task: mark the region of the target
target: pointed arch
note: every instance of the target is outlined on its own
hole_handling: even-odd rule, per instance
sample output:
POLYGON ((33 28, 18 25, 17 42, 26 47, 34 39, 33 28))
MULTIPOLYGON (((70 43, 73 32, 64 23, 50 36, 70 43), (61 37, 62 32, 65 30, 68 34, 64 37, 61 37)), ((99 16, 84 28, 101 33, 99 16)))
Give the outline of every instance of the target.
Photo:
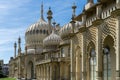
POLYGON ((88 74, 87 78, 91 80, 95 80, 96 78, 96 58, 95 47, 95 43, 94 45, 93 41, 90 41, 87 46, 87 59, 86 63, 87 67, 86 65, 87 74, 88 74))
POLYGON ((103 80, 114 80, 115 79, 116 65, 116 56, 115 52, 114 45, 115 44, 114 39, 111 35, 107 35, 104 39, 103 44, 103 59, 102 57, 103 63, 103 67, 102 65, 103 69, 103 80))

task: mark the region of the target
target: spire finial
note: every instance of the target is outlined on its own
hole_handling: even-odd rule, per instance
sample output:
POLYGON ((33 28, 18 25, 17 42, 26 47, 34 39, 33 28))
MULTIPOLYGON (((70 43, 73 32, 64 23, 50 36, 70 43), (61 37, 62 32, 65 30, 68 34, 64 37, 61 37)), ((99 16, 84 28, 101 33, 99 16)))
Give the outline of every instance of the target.
POLYGON ((93 0, 87 0, 87 3, 93 3, 93 0))
POLYGON ((56 21, 55 23, 55 18, 53 21, 53 25, 55 28, 56 21))
POLYGON ((54 19, 53 18, 53 22, 52 25, 53 23, 53 28, 52 33, 56 32, 55 31, 55 29, 56 23, 54 19))
POLYGON ((76 15, 76 9, 77 7, 74 2, 72 7, 73 11, 72 15, 75 17, 76 15))
POLYGON ((14 56, 16 59, 16 51, 17 43, 15 41, 14 46, 14 56))
POLYGON ((41 19, 43 19, 44 21, 43 14, 43 1, 41 4, 41 19))

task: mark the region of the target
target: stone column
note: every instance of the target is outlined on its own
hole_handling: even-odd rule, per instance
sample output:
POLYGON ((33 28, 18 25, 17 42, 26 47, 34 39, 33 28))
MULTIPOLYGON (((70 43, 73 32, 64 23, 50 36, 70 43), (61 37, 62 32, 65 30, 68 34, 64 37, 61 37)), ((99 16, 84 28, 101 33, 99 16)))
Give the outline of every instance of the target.
POLYGON ((45 65, 43 63, 43 80, 45 80, 45 65))
POLYGON ((49 66, 48 75, 49 73, 48 77, 48 80, 50 80, 50 64, 49 66))
POLYGON ((25 67, 25 79, 27 80, 27 47, 25 47, 25 65, 24 63, 25 67))
POLYGON ((85 37, 86 36, 84 31, 82 34, 82 45, 81 43, 82 47, 81 48, 82 52, 81 50, 82 54, 82 80, 86 80, 86 76, 87 78, 86 73, 86 59, 85 61, 86 57, 85 54, 86 56, 85 50, 86 52, 85 45, 85 40, 86 42, 85 37))
POLYGON ((37 80, 40 80, 40 65, 37 65, 37 69, 39 69, 35 71, 37 71, 37 80))
POLYGON ((116 0, 116 3, 117 9, 120 9, 120 0, 116 0))
POLYGON ((41 80, 44 80, 44 68, 42 64, 41 66, 41 74, 42 72, 41 76, 41 80))
POLYGON ((52 71, 53 73, 52 69, 52 65, 50 65, 50 80, 52 80, 52 73, 53 75, 52 71))
POLYGON ((71 80, 75 80, 75 72, 74 68, 75 70, 74 59, 74 42, 71 38, 70 46, 71 50, 70 48, 70 56, 71 62, 70 60, 71 66, 71 80))
POLYGON ((49 80, 49 65, 47 64, 46 68, 47 66, 47 74, 46 72, 47 76, 47 79, 45 80, 49 80))
POLYGON ((79 54, 81 53, 78 52, 79 50, 76 52, 76 80, 80 80, 80 57, 79 54))
POLYGON ((34 80, 36 79, 36 45, 35 47, 34 58, 34 80))
POLYGON ((96 67, 96 72, 97 76, 96 74, 96 80, 102 80, 102 50, 103 52, 102 48, 102 44, 100 43, 102 43, 101 38, 100 26, 98 26, 96 30, 97 30, 96 34, 97 32, 96 37, 96 62, 97 60, 96 64, 97 62, 96 67))
POLYGON ((40 73, 39 78, 41 80, 41 65, 39 65, 40 70, 39 73, 40 73))
POLYGON ((120 80, 120 16, 115 17, 117 18, 116 25, 117 30, 116 28, 117 31, 116 34, 117 37, 116 38, 116 80, 120 80))
POLYGON ((102 6, 102 5, 99 4, 96 8, 96 13, 97 19, 101 19, 102 6))
POLYGON ((19 55, 19 60, 18 67, 19 65, 18 72, 18 80, 22 79, 21 78, 21 60, 19 55))
POLYGON ((47 65, 45 63, 45 80, 47 80, 47 65))
POLYGON ((62 62, 60 62, 60 80, 62 80, 63 76, 63 72, 64 70, 62 62))

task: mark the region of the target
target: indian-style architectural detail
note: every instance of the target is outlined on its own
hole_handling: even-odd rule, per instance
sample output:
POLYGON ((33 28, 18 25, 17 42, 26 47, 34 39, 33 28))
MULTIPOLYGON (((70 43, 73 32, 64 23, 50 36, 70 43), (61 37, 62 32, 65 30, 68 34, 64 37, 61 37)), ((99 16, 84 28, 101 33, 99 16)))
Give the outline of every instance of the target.
POLYGON ((51 8, 48 9, 47 16, 48 22, 46 22, 43 16, 43 3, 41 6, 41 17, 39 21, 32 25, 26 30, 25 37, 25 50, 22 54, 21 49, 21 39, 19 36, 18 43, 18 56, 17 53, 17 45, 15 42, 14 47, 15 53, 13 59, 12 57, 9 63, 10 68, 9 69, 10 71, 9 76, 11 77, 15 77, 20 80, 24 79, 29 80, 83 80, 120 80, 120 0, 99 0, 95 4, 93 0, 88 0, 82 12, 77 17, 76 14, 76 10, 77 6, 74 4, 72 7, 73 11, 72 15, 72 19, 66 24, 62 27, 54 21, 52 25, 52 13, 53 15, 51 8))

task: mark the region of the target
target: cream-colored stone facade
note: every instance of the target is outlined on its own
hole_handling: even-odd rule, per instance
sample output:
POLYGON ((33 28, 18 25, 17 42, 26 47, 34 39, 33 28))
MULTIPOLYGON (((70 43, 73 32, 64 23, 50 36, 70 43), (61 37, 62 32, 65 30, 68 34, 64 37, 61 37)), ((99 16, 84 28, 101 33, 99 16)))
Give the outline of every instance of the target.
MULTIPOLYGON (((57 31, 60 31, 57 33, 54 30, 54 34, 57 34, 61 37, 61 39, 58 39, 60 38, 53 36, 56 38, 51 37, 44 41, 48 41, 49 46, 45 44, 43 39, 43 50, 41 53, 37 52, 35 47, 34 54, 28 54, 27 49, 26 47, 25 52, 26 53, 20 54, 22 53, 18 53, 19 55, 13 59, 10 60, 10 77, 23 78, 28 79, 45 80, 120 80, 120 0, 100 0, 95 4, 94 5, 93 0, 88 0, 87 4, 86 4, 85 8, 81 14, 77 16, 75 16, 75 12, 76 6, 74 5, 72 6, 73 12, 73 16, 72 21, 67 24, 57 31), (55 40, 59 41, 60 40, 59 45, 57 43, 59 42, 55 42, 55 40), (52 41, 56 43, 56 44, 49 43, 52 41)), ((51 22, 51 14, 47 14, 49 15, 48 21, 50 26, 51 22)), ((51 32, 48 36, 52 34, 51 32)))

